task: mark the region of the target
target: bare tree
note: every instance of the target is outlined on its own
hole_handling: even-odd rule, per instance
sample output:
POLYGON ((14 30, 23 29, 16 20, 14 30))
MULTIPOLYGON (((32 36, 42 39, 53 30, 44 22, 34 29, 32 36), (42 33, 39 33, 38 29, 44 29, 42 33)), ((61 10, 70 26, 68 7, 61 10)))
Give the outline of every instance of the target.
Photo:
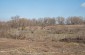
POLYGON ((64 24, 65 19, 63 18, 65 17, 57 17, 57 20, 58 24, 62 25, 63 24, 64 24))
POLYGON ((78 24, 83 24, 83 19, 81 17, 77 17, 76 16, 72 17, 68 17, 66 20, 67 25, 68 24, 73 24, 71 25, 78 24))

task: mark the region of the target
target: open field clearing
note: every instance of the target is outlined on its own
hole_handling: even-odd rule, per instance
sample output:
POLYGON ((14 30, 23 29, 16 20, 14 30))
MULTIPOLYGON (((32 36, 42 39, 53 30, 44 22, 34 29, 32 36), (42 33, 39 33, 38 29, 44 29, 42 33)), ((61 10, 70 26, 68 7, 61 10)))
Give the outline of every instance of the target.
POLYGON ((58 42, 52 41, 41 41, 43 42, 36 41, 22 40, 16 40, 12 39, 0 38, 0 55, 36 55, 34 54, 39 55, 84 55, 85 53, 85 44, 81 43, 72 42, 68 43, 66 42, 62 42, 56 41, 58 42))
POLYGON ((18 28, 9 29, 5 32, 4 33, 0 39, 0 55, 85 55, 85 32, 84 32, 85 30, 83 25, 75 25, 71 26, 73 25, 69 25, 63 26, 60 25, 56 26, 49 26, 42 28, 44 29, 35 29, 35 27, 39 28, 37 27, 39 26, 35 26, 32 28, 31 26, 31 29, 27 29, 30 27, 26 27, 26 29, 22 30, 18 28), (62 26, 61 27, 61 28, 58 27, 62 26))
MULTIPOLYGON (((84 23, 80 18, 76 17, 76 19, 81 20, 83 24, 80 24, 82 23, 78 21, 78 22, 75 20, 76 22, 73 22, 74 20, 70 20, 72 21, 72 23, 71 24, 69 20, 69 22, 70 24, 63 23, 63 20, 62 22, 58 22, 61 24, 56 24, 57 21, 54 20, 56 19, 52 18, 47 18, 40 20, 29 20, 22 18, 18 19, 14 19, 7 22, 1 22, 0 25, 0 55, 85 55, 85 25, 84 23), (55 23, 53 22, 55 21, 55 23)), ((75 18, 74 16, 73 18, 69 18, 71 19, 75 19, 75 18)), ((61 20, 61 19, 62 18, 58 19, 61 20)))

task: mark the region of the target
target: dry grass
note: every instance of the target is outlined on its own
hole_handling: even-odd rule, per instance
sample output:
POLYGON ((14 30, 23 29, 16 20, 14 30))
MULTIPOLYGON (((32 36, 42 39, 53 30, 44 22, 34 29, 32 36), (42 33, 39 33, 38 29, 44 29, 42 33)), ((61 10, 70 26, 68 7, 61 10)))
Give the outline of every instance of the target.
POLYGON ((0 41, 0 55, 85 55, 85 42, 84 44, 85 40, 84 42, 85 38, 84 40, 85 36, 85 28, 84 30, 85 26, 83 25, 59 25, 55 26, 48 26, 41 28, 40 26, 39 28, 35 26, 32 28, 32 27, 30 28, 26 27, 26 29, 22 30, 19 28, 13 29, 15 28, 9 29, 0 33, 0 38, 1 36, 0 41))
POLYGON ((0 48, 1 46, 0 50, 0 54, 5 55, 5 54, 8 55, 36 55, 34 54, 39 55, 63 55, 61 54, 65 55, 69 55, 67 54, 72 55, 70 54, 79 55, 84 55, 85 54, 84 50, 85 52, 85 44, 73 43, 74 42, 70 43, 60 42, 51 41, 47 42, 49 41, 38 42, 25 40, 20 40, 6 39, 0 39, 0 48), (4 44, 1 44, 2 43, 4 44))

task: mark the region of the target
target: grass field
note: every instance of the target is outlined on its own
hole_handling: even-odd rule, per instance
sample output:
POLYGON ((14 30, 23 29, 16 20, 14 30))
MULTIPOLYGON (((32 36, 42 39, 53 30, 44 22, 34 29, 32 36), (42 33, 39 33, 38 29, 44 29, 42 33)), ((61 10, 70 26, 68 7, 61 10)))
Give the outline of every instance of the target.
POLYGON ((61 25, 57 25, 59 26, 48 26, 41 29, 39 26, 35 26, 31 27, 32 28, 27 27, 23 30, 19 29, 21 28, 14 29, 10 29, 5 32, 4 31, 5 35, 2 35, 1 39, 0 37, 0 55, 85 55, 85 28, 84 30, 85 26, 83 25, 63 25, 65 26, 61 25))

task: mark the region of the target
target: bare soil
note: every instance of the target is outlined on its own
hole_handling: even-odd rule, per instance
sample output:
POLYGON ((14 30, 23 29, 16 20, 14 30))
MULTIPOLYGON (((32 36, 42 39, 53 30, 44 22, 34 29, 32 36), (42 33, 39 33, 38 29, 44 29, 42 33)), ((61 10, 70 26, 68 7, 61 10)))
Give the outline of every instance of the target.
POLYGON ((12 39, 0 38, 0 55, 84 55, 85 53, 85 44, 81 43, 76 43, 72 42, 68 43, 66 42, 62 42, 56 41, 58 42, 52 41, 48 42, 50 41, 43 41, 39 42, 37 41, 23 40, 16 40, 12 39))

